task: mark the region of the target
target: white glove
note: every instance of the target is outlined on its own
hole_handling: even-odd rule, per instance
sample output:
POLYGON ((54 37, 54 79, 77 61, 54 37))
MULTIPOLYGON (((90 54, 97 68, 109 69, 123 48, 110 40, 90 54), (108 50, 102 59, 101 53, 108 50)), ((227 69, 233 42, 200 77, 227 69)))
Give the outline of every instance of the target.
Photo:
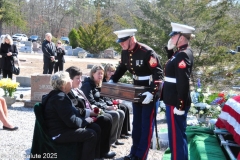
POLYGON ((113 83, 113 80, 111 79, 107 82, 109 83, 113 83))
POLYGON ((178 110, 175 106, 174 110, 174 114, 181 115, 185 114, 185 111, 182 111, 178 110))
POLYGON ((146 91, 148 92, 145 92, 141 95, 146 95, 146 97, 142 103, 143 104, 149 104, 153 98, 153 96, 150 92, 146 91))

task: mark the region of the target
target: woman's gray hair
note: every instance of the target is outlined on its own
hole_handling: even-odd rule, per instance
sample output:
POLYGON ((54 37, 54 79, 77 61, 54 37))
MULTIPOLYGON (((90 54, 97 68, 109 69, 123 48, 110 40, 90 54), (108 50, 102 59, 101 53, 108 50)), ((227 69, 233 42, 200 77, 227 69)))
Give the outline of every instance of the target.
POLYGON ((6 34, 4 38, 3 37, 3 42, 1 43, 6 43, 6 39, 10 40, 9 41, 9 44, 12 45, 13 45, 13 41, 11 36, 7 34, 6 34))
POLYGON ((59 89, 61 90, 62 89, 62 85, 63 87, 70 79, 69 73, 65 71, 60 71, 58 72, 54 73, 56 74, 51 75, 50 84, 52 86, 54 90, 59 89))

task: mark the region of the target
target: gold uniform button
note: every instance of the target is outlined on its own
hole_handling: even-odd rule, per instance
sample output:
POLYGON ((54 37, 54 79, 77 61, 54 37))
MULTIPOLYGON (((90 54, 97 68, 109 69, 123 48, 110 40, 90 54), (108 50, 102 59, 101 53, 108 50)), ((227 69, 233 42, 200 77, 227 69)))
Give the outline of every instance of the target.
POLYGON ((132 56, 132 54, 129 55, 132 56))
POLYGON ((131 59, 130 59, 131 61, 133 60, 131 59))
POLYGON ((132 63, 129 64, 132 65, 132 63))

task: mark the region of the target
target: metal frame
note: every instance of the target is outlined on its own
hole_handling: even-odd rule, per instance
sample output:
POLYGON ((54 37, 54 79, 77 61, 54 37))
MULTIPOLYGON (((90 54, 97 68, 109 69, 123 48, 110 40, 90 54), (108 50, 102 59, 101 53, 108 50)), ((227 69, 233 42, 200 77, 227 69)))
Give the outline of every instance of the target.
POLYGON ((237 160, 237 159, 232 152, 229 146, 235 147, 239 147, 240 149, 240 145, 237 144, 233 141, 225 140, 223 136, 224 135, 232 135, 226 130, 220 129, 216 127, 214 131, 215 135, 216 133, 219 139, 220 139, 221 145, 222 146, 223 146, 229 156, 231 160, 237 160))

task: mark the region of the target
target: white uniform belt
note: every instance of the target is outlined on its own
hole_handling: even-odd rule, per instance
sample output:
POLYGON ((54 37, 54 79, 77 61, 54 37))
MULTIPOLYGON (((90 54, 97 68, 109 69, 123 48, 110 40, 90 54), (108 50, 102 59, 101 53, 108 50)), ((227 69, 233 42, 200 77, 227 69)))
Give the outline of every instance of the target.
POLYGON ((152 77, 150 76, 139 76, 133 75, 133 79, 138 80, 148 80, 152 77))
POLYGON ((165 82, 176 83, 176 78, 164 77, 164 80, 165 82))

